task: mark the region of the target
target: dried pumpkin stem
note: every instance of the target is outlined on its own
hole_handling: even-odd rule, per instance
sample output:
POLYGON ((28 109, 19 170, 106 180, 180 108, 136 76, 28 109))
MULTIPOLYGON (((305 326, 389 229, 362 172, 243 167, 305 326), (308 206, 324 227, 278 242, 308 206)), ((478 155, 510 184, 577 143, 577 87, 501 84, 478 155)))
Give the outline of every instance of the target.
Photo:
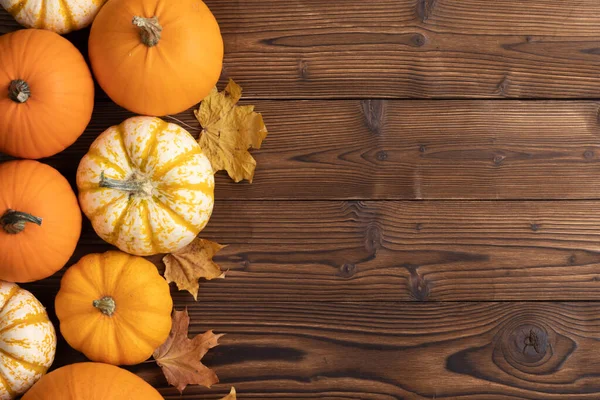
POLYGON ((27 222, 33 223, 41 227, 42 222, 42 218, 37 217, 30 214, 9 209, 3 215, 0 219, 0 225, 6 233, 11 234, 18 234, 24 230, 27 222))
POLYGON ((104 314, 108 316, 112 316, 115 311, 116 307, 116 304, 113 298, 109 296, 105 296, 98 300, 94 300, 93 302, 93 306, 98 309, 104 314))
POLYGON ((147 18, 135 16, 133 19, 132 23, 136 26, 140 28, 140 36, 142 43, 149 47, 156 46, 159 42, 161 38, 162 27, 159 23, 158 18, 155 16, 151 18, 147 18))
POLYGON ((137 194, 142 193, 147 194, 151 194, 151 188, 149 188, 147 180, 138 180, 135 176, 130 179, 126 180, 120 180, 109 178, 105 176, 104 172, 101 172, 99 184, 100 187, 109 188, 129 192, 133 194, 137 194))
POLYGON ((8 92, 9 90, 9 98, 13 101, 19 103, 23 103, 27 101, 31 95, 30 88, 26 81, 19 79, 15 79, 10 82, 8 92))

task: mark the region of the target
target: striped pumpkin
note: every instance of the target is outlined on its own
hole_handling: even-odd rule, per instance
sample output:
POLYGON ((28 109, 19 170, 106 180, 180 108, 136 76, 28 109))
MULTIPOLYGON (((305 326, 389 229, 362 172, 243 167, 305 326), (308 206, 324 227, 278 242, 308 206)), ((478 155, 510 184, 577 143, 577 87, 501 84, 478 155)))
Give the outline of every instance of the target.
POLYGON ((27 391, 34 383, 44 375, 53 362, 56 348, 56 337, 54 328, 42 304, 29 292, 12 283, 0 281, 0 319, 2 328, 0 330, 0 400, 6 400, 13 399, 27 391))
POLYGON ((77 173, 77 183, 82 210, 91 221, 96 232, 101 238, 128 253, 142 256, 176 251, 190 243, 206 225, 211 215, 214 202, 214 176, 210 162, 202 152, 198 143, 187 131, 177 125, 152 117, 133 117, 116 126, 111 127, 98 137, 80 163, 77 173))
POLYGON ((89 26, 106 0, 0 0, 0 4, 23 26, 31 28, 37 28, 50 30, 58 33, 63 34, 89 26))

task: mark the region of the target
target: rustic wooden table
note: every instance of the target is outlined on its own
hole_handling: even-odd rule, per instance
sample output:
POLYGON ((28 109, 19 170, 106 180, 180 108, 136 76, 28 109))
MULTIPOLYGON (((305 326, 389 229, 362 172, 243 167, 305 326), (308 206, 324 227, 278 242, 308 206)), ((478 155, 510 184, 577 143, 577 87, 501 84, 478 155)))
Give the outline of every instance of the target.
MULTIPOLYGON (((177 309, 190 308, 193 334, 209 329, 228 334, 204 360, 223 381, 211 389, 190 386, 182 396, 168 386, 157 365, 144 364, 130 369, 158 387, 166 399, 218 399, 234 384, 241 399, 599 399, 600 391, 600 105, 595 99, 600 98, 600 1, 589 0, 207 0, 221 25, 226 46, 224 78, 233 77, 245 88, 245 101, 262 112, 270 132, 263 149, 254 153, 259 164, 254 184, 233 184, 226 176, 218 176, 216 210, 203 237, 230 245, 217 260, 230 271, 227 279, 202 284, 198 303, 187 293, 172 291, 177 309)), ((78 162, 98 133, 130 116, 99 91, 93 121, 76 145, 47 161, 73 181, 78 162)), ((27 286, 47 305, 54 320, 52 306, 62 272, 27 286)), ((106 251, 110 247, 95 235, 87 221, 74 261, 86 253, 106 251)), ((55 366, 84 360, 61 340, 55 366)), ((16 23, 4 12, 0 13, 0 34, 19 29, 16 23)), ((88 31, 67 36, 85 53, 88 31)), ((176 117, 192 125, 197 124, 190 110, 176 117)))

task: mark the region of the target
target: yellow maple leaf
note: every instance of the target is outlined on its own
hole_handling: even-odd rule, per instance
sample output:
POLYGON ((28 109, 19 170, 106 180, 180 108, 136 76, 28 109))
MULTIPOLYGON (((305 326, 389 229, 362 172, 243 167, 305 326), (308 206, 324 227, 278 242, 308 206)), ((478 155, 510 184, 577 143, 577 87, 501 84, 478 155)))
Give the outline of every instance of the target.
POLYGON ((237 400, 236 391, 234 387, 232 387, 230 392, 228 395, 221 399, 222 400, 237 400))
POLYGON ((220 266, 213 261, 212 257, 225 246, 204 239, 196 238, 192 243, 176 252, 167 255, 162 259, 166 267, 164 276, 168 283, 175 282, 179 290, 187 290, 197 299, 199 284, 198 279, 203 278, 209 280, 225 277, 225 273, 221 270, 220 266))
POLYGON ((194 111, 195 115, 202 127, 202 133, 198 141, 204 153, 210 160, 214 171, 225 170, 236 183, 245 179, 252 182, 256 166, 256 162, 248 150, 253 149, 259 149, 268 133, 261 114, 254 112, 254 105, 238 106, 237 103, 240 99, 242 94, 242 88, 231 79, 224 91, 219 93, 216 87, 202 102, 199 109, 194 111))

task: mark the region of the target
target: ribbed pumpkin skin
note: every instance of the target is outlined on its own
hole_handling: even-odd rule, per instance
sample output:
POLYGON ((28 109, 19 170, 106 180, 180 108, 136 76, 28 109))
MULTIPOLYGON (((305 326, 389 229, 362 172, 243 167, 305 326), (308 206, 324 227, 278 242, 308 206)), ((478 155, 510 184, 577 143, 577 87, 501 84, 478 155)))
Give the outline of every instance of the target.
POLYGON ((138 255, 149 255, 176 251, 190 243, 206 225, 211 215, 214 202, 214 177, 210 162, 202 152, 196 140, 183 128, 154 117, 134 117, 124 121, 121 125, 110 128, 98 137, 80 163, 77 173, 77 183, 82 210, 91 221, 96 232, 101 238, 128 253, 138 255), (102 172, 106 178, 124 181, 137 180, 145 182, 143 191, 133 193, 109 187, 100 187, 102 172))
POLYGON ((16 160, 0 164, 0 218, 10 209, 26 213, 42 218, 41 226, 28 222, 21 233, 9 234, 0 226, 0 279, 15 282, 30 282, 48 277, 63 267, 74 252, 80 235, 82 218, 76 197, 66 179, 52 167, 32 160, 16 160))
POLYGON ((37 28, 50 30, 60 34, 64 34, 76 30, 81 29, 91 24, 97 13, 106 0, 0 0, 0 4, 22 25, 29 28, 37 28))
POLYGON ((43 30, 28 29, 13 32, 0 37, 0 151, 16 157, 34 159, 51 156, 63 150, 75 142, 85 129, 91 118, 94 99, 94 86, 91 74, 81 54, 69 41, 55 33, 43 30), (9 98, 9 87, 12 81, 20 79, 26 81, 30 87, 31 95, 23 104, 9 98))
POLYGON ((68 365, 55 370, 43 377, 23 396, 22 400, 164 400, 159 392, 142 379, 128 371, 112 365, 86 362, 68 365))
POLYGON ((102 9, 93 23, 89 40, 89 54, 94 74, 99 84, 115 103, 138 114, 156 116, 179 113, 196 104, 206 97, 217 82, 221 73, 223 57, 223 43, 219 27, 213 15, 205 4, 199 0, 111 0, 102 9), (138 28, 131 23, 135 16, 146 18, 157 17, 163 29, 159 43, 152 48, 142 43, 138 28))
POLYGON ((2 327, 0 331, 0 400, 6 400, 13 399, 27 390, 44 374, 53 362, 56 348, 56 336, 54 328, 42 304, 29 292, 12 283, 0 281, 0 323, 2 327))
POLYGON ((173 306, 168 284, 164 278, 160 276, 154 264, 142 258, 115 251, 110 251, 103 254, 88 254, 67 270, 61 281, 61 286, 55 300, 56 314, 60 321, 60 331, 70 346, 82 352, 91 360, 118 365, 131 365, 141 363, 150 357, 154 350, 166 340, 171 328, 171 312, 173 306), (114 300, 115 307, 113 315, 107 315, 94 305, 94 301, 108 296, 114 300))

